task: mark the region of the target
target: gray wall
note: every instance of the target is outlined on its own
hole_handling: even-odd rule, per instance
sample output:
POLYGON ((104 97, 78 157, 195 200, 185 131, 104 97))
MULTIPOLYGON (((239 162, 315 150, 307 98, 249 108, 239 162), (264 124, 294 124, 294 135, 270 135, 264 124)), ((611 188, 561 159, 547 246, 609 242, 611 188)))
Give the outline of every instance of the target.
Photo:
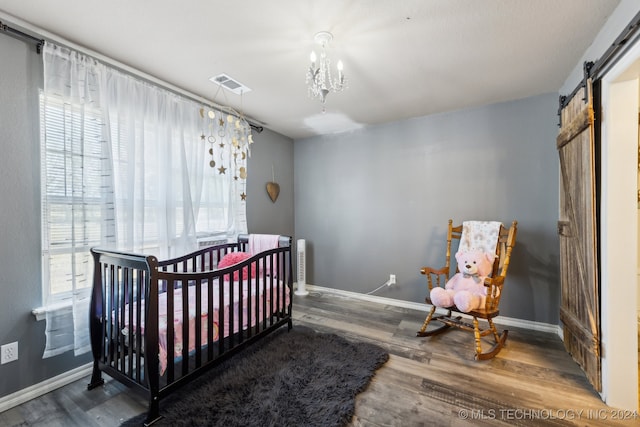
POLYGON ((547 94, 521 100, 365 128, 348 133, 302 139, 295 141, 295 235, 308 241, 307 282, 316 285, 362 293, 372 291, 387 280, 390 273, 396 274, 398 286, 383 289, 376 295, 422 303, 426 293, 426 281, 419 271, 425 264, 437 267, 444 265, 446 224, 449 217, 458 222, 469 219, 502 221, 505 225, 516 219, 519 224, 519 233, 500 309, 505 316, 554 324, 558 322, 559 294, 559 246, 556 230, 558 214, 558 157, 555 144, 557 133, 557 94, 547 94))
POLYGON ((40 199, 38 89, 42 84, 42 61, 33 46, 8 36, 0 36, 0 55, 3 59, 0 63, 0 142, 2 149, 0 157, 0 222, 2 229, 0 244, 0 344, 19 341, 19 360, 0 366, 0 397, 66 371, 83 363, 89 362, 89 357, 58 357, 42 360, 45 322, 36 322, 31 310, 42 305, 40 241, 40 199))
POLYGON ((293 159, 294 147, 293 140, 266 129, 261 133, 253 133, 254 143, 251 147, 251 155, 248 160, 247 203, 247 213, 248 229, 251 233, 274 234, 293 236, 294 232, 294 190, 293 159), (274 179, 280 185, 280 192, 276 202, 272 202, 267 193, 265 185, 274 179))
MULTIPOLYGON (((74 357, 71 352, 51 358, 42 359, 45 342, 45 322, 35 320, 31 310, 42 305, 40 242, 40 186, 38 88, 42 87, 42 59, 31 44, 0 34, 0 151, 0 223, 2 232, 0 236, 0 345, 15 341, 19 343, 19 360, 0 366, 0 398, 90 362, 90 354, 74 357)), ((247 203, 249 232, 293 235, 293 140, 266 130, 260 134, 255 134, 248 168, 247 203), (281 189, 281 193, 275 205, 266 195, 265 184, 270 180, 272 163, 281 189)))

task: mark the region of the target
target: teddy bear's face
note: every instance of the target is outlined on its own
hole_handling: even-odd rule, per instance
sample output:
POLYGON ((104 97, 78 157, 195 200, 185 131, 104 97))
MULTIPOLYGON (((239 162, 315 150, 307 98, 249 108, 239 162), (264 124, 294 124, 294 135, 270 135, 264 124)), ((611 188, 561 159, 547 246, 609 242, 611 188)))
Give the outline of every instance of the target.
POLYGON ((491 270, 491 263, 488 255, 481 251, 471 251, 469 252, 458 252, 455 256, 458 264, 458 268, 460 272, 472 275, 477 274, 481 276, 485 276, 489 274, 491 270))
POLYGON ((478 272, 478 268, 477 261, 471 257, 464 257, 461 264, 459 260, 458 262, 458 266, 460 271, 464 273, 471 274, 475 274, 478 272))

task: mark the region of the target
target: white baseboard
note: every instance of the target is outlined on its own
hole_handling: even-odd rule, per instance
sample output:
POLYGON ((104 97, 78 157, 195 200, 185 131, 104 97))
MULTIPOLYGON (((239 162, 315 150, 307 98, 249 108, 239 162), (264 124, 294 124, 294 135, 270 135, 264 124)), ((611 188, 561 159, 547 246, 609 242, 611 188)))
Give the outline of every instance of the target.
MULTIPOLYGON (((419 303, 377 296, 353 292, 307 284, 307 290, 334 294, 357 299, 384 304, 426 312, 431 308, 425 303, 419 303)), ((503 316, 494 318, 494 322, 501 325, 557 334, 562 339, 563 335, 561 326, 557 325, 520 319, 511 318, 503 316)))
POLYGON ((88 364, 78 367, 59 375, 11 394, 4 397, 0 398, 0 413, 59 388, 76 381, 91 374, 93 366, 93 361, 88 364))

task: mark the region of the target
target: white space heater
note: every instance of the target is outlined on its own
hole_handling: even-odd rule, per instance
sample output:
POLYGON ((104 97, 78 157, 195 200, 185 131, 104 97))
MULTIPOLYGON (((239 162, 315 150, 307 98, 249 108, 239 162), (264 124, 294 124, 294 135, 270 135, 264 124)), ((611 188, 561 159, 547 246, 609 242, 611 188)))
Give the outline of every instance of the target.
POLYGON ((298 239, 297 242, 297 289, 294 294, 302 296, 308 295, 308 291, 306 289, 306 243, 304 239, 298 239))

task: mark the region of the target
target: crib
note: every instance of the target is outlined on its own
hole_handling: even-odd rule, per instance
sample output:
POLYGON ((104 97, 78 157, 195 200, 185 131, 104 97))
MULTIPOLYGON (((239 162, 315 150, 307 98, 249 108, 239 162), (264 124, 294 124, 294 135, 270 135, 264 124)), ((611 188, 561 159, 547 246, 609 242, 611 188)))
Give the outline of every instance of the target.
POLYGON ((92 376, 88 388, 92 389, 103 384, 102 372, 143 393, 148 397, 148 411, 145 425, 151 424, 160 418, 159 400, 252 343, 284 325, 292 329, 292 270, 291 237, 278 235, 274 247, 249 255, 251 235, 240 235, 235 243, 226 243, 204 248, 178 258, 161 261, 151 256, 93 248, 94 277, 90 309, 90 324, 91 346, 94 360, 92 376), (247 255, 245 260, 224 268, 216 268, 221 261, 232 255, 247 255))

